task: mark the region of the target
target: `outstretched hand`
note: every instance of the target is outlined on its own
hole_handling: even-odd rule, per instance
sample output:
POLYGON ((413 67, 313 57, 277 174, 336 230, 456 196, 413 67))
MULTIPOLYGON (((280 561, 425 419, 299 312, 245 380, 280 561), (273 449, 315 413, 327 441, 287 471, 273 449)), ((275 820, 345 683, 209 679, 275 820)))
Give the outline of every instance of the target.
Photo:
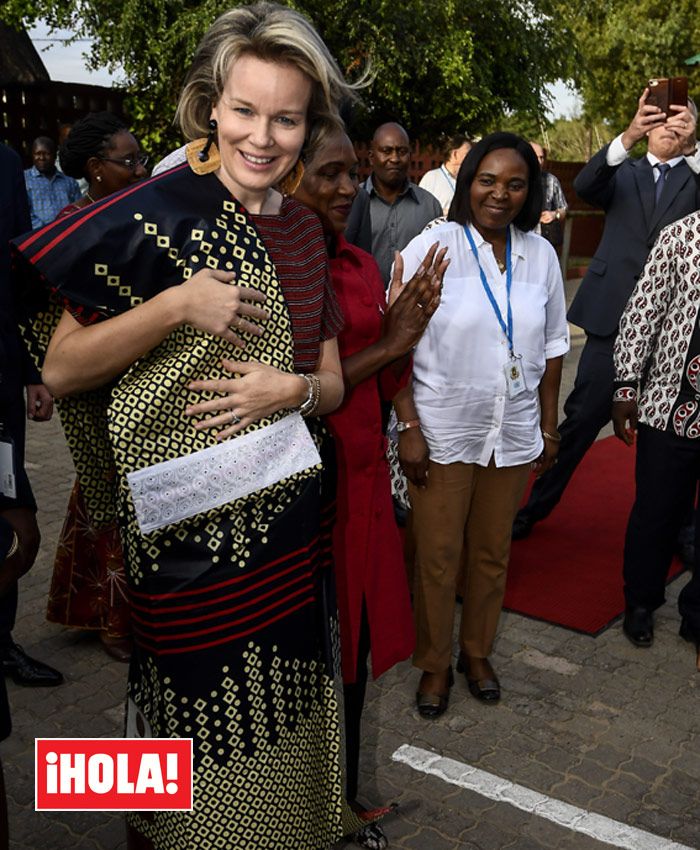
MULTIPOLYGON (((440 243, 436 241, 430 248, 422 262, 416 270, 412 278, 405 285, 403 281, 404 263, 400 252, 395 252, 395 260, 387 300, 390 308, 404 289, 412 284, 416 287, 420 282, 423 288, 437 298, 434 304, 433 313, 439 303, 439 297, 445 272, 450 262, 446 257, 447 251, 446 247, 438 251, 440 243)), ((424 308, 430 299, 420 302, 424 308)))
POLYGON ((445 257, 447 248, 438 251, 439 243, 435 243, 430 249, 423 262, 406 284, 402 284, 403 260, 397 251, 389 296, 389 307, 384 318, 383 337, 394 357, 400 357, 409 352, 419 341, 430 319, 437 309, 440 302, 442 279, 449 262, 445 257))

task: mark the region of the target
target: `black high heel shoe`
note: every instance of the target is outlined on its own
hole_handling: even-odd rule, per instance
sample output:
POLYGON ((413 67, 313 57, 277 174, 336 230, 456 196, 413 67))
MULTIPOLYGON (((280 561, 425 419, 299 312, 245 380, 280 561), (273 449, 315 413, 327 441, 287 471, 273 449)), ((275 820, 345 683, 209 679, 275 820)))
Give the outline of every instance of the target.
POLYGON ((685 640, 693 644, 697 654, 696 667, 699 673, 700 671, 700 639, 692 631, 689 624, 685 618, 683 618, 679 630, 679 636, 685 640))

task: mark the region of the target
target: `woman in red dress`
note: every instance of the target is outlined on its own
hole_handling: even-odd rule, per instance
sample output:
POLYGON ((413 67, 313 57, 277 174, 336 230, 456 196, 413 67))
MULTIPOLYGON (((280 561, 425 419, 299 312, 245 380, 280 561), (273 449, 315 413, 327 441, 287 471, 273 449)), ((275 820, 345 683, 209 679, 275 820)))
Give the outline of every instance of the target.
MULTIPOLYGON (((132 646, 130 618, 122 549, 116 520, 102 522, 89 511, 77 478, 69 500, 65 521, 58 543, 47 609, 47 620, 66 626, 99 631, 100 639, 107 654, 119 661, 128 662, 132 646)), ((89 182, 87 192, 81 199, 63 209, 58 217, 70 214, 146 178, 147 157, 142 156, 137 141, 122 121, 111 112, 90 113, 75 124, 60 149, 60 162, 65 173, 77 179, 84 178, 89 182)))
MULTIPOLYGON (((342 406, 326 419, 335 438, 338 470, 337 519, 333 534, 344 688, 347 769, 346 798, 357 811, 362 809, 357 802, 360 724, 367 679, 367 660, 371 649, 373 676, 377 677, 411 654, 414 642, 411 607, 399 533, 394 516, 380 401, 390 401, 408 379, 411 352, 439 303, 440 280, 448 262, 434 244, 417 274, 404 287, 401 282, 402 263, 399 256, 387 303, 382 278, 373 257, 344 240, 343 233, 358 186, 357 159, 347 134, 338 131, 317 148, 311 160, 306 162, 304 176, 294 196, 319 214, 329 252, 332 283, 346 322, 338 337, 346 394, 342 406)), ((368 824, 354 838, 361 847, 380 848, 387 846, 386 838, 377 824, 368 824)))

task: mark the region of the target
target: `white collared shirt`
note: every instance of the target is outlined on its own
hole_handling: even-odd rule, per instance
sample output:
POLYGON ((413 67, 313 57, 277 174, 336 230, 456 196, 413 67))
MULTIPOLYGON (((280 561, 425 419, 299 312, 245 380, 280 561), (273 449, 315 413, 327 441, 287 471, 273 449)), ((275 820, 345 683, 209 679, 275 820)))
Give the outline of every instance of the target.
MULTIPOLYGON (((542 452, 538 391, 546 360, 565 354, 570 347, 563 284, 556 252, 544 238, 511 227, 512 277, 511 299, 515 355, 521 355, 527 390, 514 399, 508 399, 504 367, 511 361, 507 341, 482 285, 477 264, 461 225, 450 221, 416 236, 403 251, 404 280, 409 280, 435 240, 448 247, 450 262, 443 283, 442 301, 414 352, 413 384, 415 401, 423 432, 429 446, 431 460, 443 464, 458 462, 487 465, 493 455, 497 467, 517 465, 535 460, 542 452)), ((470 229, 482 266, 505 321, 506 317, 506 274, 499 272, 491 246, 472 225, 470 229)))
POLYGON ((446 215, 451 204, 454 195, 456 182, 444 165, 440 167, 429 171, 424 174, 419 183, 420 187, 428 191, 436 197, 442 207, 444 214, 446 215))

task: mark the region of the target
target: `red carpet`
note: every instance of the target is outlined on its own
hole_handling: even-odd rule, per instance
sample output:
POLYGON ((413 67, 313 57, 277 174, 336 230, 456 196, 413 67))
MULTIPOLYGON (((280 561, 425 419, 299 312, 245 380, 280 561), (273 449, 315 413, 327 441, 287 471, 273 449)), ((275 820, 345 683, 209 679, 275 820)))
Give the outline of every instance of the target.
MULTIPOLYGON (((529 538, 513 542, 504 607, 512 611, 592 635, 599 633, 623 612, 622 555, 627 521, 634 497, 634 449, 629 449, 613 436, 595 443, 576 471, 558 506, 546 520, 536 524, 529 538)), ((679 562, 674 562, 670 576, 674 577, 683 569, 679 562)))

